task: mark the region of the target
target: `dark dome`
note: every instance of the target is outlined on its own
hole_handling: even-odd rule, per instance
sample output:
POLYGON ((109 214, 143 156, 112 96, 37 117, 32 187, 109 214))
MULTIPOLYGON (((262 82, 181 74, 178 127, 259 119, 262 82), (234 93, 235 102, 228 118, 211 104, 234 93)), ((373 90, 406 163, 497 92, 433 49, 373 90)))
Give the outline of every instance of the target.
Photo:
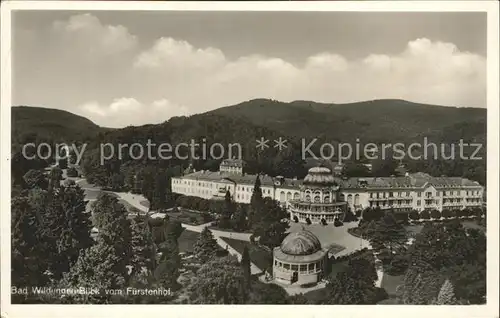
POLYGON ((283 253, 291 255, 309 255, 321 250, 321 244, 318 238, 311 232, 306 230, 302 230, 302 231, 289 234, 283 241, 280 248, 283 253))
POLYGON ((318 185, 322 185, 327 186, 335 184, 335 180, 333 175, 330 169, 325 167, 314 167, 310 169, 309 168, 307 176, 304 179, 303 183, 305 184, 318 185))

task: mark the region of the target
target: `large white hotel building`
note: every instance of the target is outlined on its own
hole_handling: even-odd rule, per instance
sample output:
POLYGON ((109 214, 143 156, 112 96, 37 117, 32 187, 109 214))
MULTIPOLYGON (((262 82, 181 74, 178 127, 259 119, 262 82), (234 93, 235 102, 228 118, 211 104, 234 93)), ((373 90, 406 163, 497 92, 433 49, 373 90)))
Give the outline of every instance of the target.
MULTIPOLYGON (((424 173, 416 173, 395 177, 361 177, 345 178, 335 177, 328 168, 316 167, 309 170, 308 176, 303 180, 292 179, 276 176, 260 175, 262 193, 264 197, 269 197, 276 200, 293 212, 297 202, 310 202, 309 208, 305 210, 305 214, 296 214, 302 222, 307 216, 312 220, 317 213, 326 212, 325 205, 331 206, 333 202, 342 202, 353 211, 361 210, 368 207, 380 207, 384 209, 411 210, 438 209, 436 210, 479 207, 483 206, 483 194, 484 188, 477 182, 459 177, 434 177, 424 173), (322 180, 325 180, 325 172, 329 183, 322 190, 322 180), (317 180, 319 184, 311 188, 309 180, 317 180), (332 179, 335 184, 335 195, 331 190, 332 179), (329 189, 328 195, 325 188, 329 189)), ((241 203, 249 203, 257 175, 244 174, 245 165, 243 160, 228 159, 221 163, 219 171, 195 171, 188 169, 183 176, 172 178, 172 191, 175 193, 209 199, 221 199, 229 191, 234 201, 241 203)), ((325 221, 332 221, 332 215, 325 221)))

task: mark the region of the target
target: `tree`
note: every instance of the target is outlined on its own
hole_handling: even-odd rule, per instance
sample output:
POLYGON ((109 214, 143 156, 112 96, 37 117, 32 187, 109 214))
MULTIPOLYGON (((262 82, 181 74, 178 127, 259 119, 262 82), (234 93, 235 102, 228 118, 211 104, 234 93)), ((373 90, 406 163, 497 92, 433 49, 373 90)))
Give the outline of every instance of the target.
POLYGON ((63 169, 67 169, 68 165, 68 159, 66 158, 62 158, 58 160, 58 164, 57 162, 59 168, 63 169))
POLYGON ((363 221, 367 221, 378 220, 380 219, 384 216, 384 212, 381 208, 377 206, 378 207, 370 207, 366 208, 363 210, 362 217, 363 221))
POLYGON ((43 189, 47 189, 48 185, 48 182, 45 175, 44 175, 42 171, 33 169, 30 169, 23 177, 24 180, 27 187, 31 189, 37 187, 43 189))
POLYGON ((486 288, 486 236, 478 230, 465 230, 457 219, 440 224, 426 224, 420 233, 416 235, 415 241, 408 249, 409 265, 402 288, 402 303, 421 304, 428 304, 436 299, 444 281, 448 278, 454 287, 456 285, 455 295, 460 302, 479 304, 485 302, 486 288), (420 287, 416 289, 416 279, 420 274, 420 287))
POLYGON ((394 249, 402 246, 406 243, 408 239, 406 231, 403 225, 397 221, 392 213, 388 213, 379 220, 375 222, 374 227, 367 229, 367 233, 366 233, 369 238, 371 243, 377 246, 382 246, 390 249, 391 256, 394 250, 394 249))
POLYGON ((49 173, 49 180, 48 189, 51 190, 55 189, 60 187, 60 182, 62 179, 62 169, 57 166, 56 166, 52 168, 49 173))
POLYGON ((69 273, 65 274, 61 283, 62 287, 85 288, 93 288, 99 290, 100 294, 94 295, 85 294, 70 296, 73 303, 109 303, 113 297, 106 294, 104 290, 119 289, 125 287, 126 279, 122 270, 122 262, 118 251, 114 250, 114 247, 98 237, 98 243, 82 252, 77 261, 72 267, 69 273))
POLYGON ((422 210, 419 215, 421 219, 428 220, 430 219, 430 212, 427 210, 422 210))
POLYGON ((411 210, 409 214, 410 215, 408 215, 411 220, 415 221, 419 219, 419 212, 416 210, 411 210))
POLYGON ((190 297, 193 303, 198 304, 242 304, 247 301, 248 293, 246 289, 243 272, 236 258, 231 256, 216 258, 210 260, 199 269, 194 279, 188 288, 191 293, 190 297))
POLYGON ((443 209, 442 214, 443 217, 446 218, 451 218, 452 216, 452 210, 448 209, 443 209))
POLYGON ((387 155, 386 158, 381 158, 374 161, 372 165, 372 176, 379 177, 388 177, 392 175, 397 175, 396 171, 395 171, 399 164, 391 155, 387 155))
POLYGON ((252 221, 252 228, 255 236, 260 237, 259 242, 263 245, 273 248, 280 245, 286 234, 288 227, 287 213, 285 209, 281 207, 278 203, 270 198, 265 198, 262 203, 261 207, 258 211, 254 211, 255 218, 252 221))
POLYGON ((119 203, 117 198, 105 193, 106 194, 100 194, 96 201, 93 204, 93 222, 99 231, 99 236, 103 241, 105 243, 113 246, 113 251, 117 253, 117 257, 121 260, 121 268, 117 269, 121 275, 126 276, 127 270, 126 266, 130 264, 131 254, 131 232, 130 223, 127 217, 127 209, 120 203, 119 203))
POLYGON ((251 285, 251 264, 249 252, 247 246, 245 246, 243 250, 241 261, 241 265, 246 286, 249 289, 251 285))
POLYGON ((48 282, 48 278, 44 273, 48 267, 45 243, 41 236, 39 231, 42 226, 41 221, 33 208, 30 204, 27 197, 16 197, 12 199, 11 206, 12 237, 11 246, 11 285, 20 287, 31 286, 43 286, 48 282))
POLYGON ((263 196, 261 188, 261 184, 260 177, 261 176, 257 175, 254 185, 254 186, 251 198, 250 204, 253 208, 257 208, 261 205, 263 200, 263 196))
POLYGON ((248 228, 247 213, 247 207, 243 205, 239 204, 236 209, 235 215, 232 221, 232 226, 233 230, 238 231, 244 231, 248 228))
POLYGON ((231 195, 229 190, 227 190, 225 195, 224 204, 224 208, 218 222, 219 227, 226 229, 231 227, 231 218, 234 212, 234 205, 232 201, 231 195))
POLYGON ((174 240, 171 235, 167 240, 160 245, 161 256, 159 264, 155 271, 155 277, 159 285, 165 288, 169 288, 173 290, 177 289, 178 285, 177 280, 179 276, 179 271, 181 260, 180 261, 179 250, 177 240, 174 240))
POLYGON ((156 254, 153 239, 148 225, 147 220, 143 220, 133 219, 131 223, 131 231, 132 235, 131 240, 131 256, 132 275, 145 271, 148 273, 152 273, 156 263, 156 254))
POLYGON ((351 222, 358 221, 358 219, 355 214, 354 214, 350 208, 348 208, 346 212, 345 216, 343 220, 344 223, 349 222, 351 222))
POLYGON ((109 187, 114 191, 118 191, 122 190, 125 184, 124 181, 124 177, 121 173, 117 172, 118 173, 115 173, 111 176, 110 181, 109 187))
POLYGON ((67 169, 67 176, 70 177, 78 177, 79 175, 78 171, 75 167, 71 167, 67 169))
POLYGON ((94 242, 91 236, 92 223, 86 210, 86 204, 84 191, 77 185, 71 185, 69 186, 61 186, 57 192, 50 193, 43 218, 43 227, 42 232, 50 249, 49 250, 51 261, 49 266, 50 270, 56 279, 62 277, 62 274, 68 271, 77 260, 81 251, 92 246, 94 242))
POLYGON ((432 209, 430 212, 430 217, 434 219, 440 219, 441 217, 441 213, 436 209, 432 209))
POLYGON ((217 243, 208 227, 205 227, 200 234, 199 238, 194 245, 193 250, 195 256, 201 263, 205 263, 215 256, 217 251, 219 248, 217 243))
POLYGON ((262 207, 264 203, 263 200, 263 194, 262 194, 260 177, 261 176, 257 175, 254 185, 250 203, 250 211, 249 216, 250 226, 254 227, 254 224, 261 222, 262 207))
POLYGON ((436 301, 435 304, 440 305, 453 305, 457 304, 457 301, 454 294, 454 289, 452 284, 450 280, 446 279, 442 286, 440 290, 436 301))
POLYGON ((342 175, 346 177, 365 177, 370 175, 369 169, 364 165, 360 163, 348 162, 343 166, 342 171, 342 175))
POLYGON ((170 186, 170 179, 167 174, 163 171, 159 171, 156 175, 154 180, 154 184, 152 193, 151 204, 150 210, 156 210, 168 207, 167 206, 167 191, 170 186))
POLYGON ((268 304, 272 305, 283 304, 289 304, 289 299, 288 295, 284 289, 280 286, 273 284, 267 284, 257 280, 252 283, 251 289, 248 301, 245 303, 252 304, 268 304))
POLYGON ((376 299, 375 294, 375 289, 373 283, 371 285, 365 281, 361 280, 355 278, 349 270, 344 272, 341 272, 334 276, 334 278, 330 277, 329 283, 327 285, 327 295, 326 304, 374 304, 376 299))

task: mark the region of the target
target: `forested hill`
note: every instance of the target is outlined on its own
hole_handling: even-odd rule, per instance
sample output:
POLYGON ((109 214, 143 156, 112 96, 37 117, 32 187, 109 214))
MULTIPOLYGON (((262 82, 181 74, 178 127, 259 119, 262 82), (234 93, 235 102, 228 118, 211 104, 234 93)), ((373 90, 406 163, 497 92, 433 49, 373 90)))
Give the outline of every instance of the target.
MULTIPOLYGON (((362 144, 372 142, 378 143, 419 142, 426 136, 433 142, 456 143, 461 139, 486 144, 486 109, 446 107, 419 104, 398 100, 380 100, 347 104, 324 104, 306 101, 298 101, 287 103, 263 99, 256 99, 236 105, 220 108, 206 113, 183 117, 174 117, 161 124, 117 129, 104 129, 86 119, 64 111, 30 107, 13 107, 13 144, 33 135, 38 139, 48 137, 68 141, 81 139, 90 142, 86 155, 88 167, 94 166, 99 143, 107 142, 129 144, 139 142, 145 145, 148 139, 157 144, 164 143, 176 144, 189 143, 192 139, 209 147, 216 142, 225 145, 236 143, 241 144, 243 157, 248 163, 247 173, 263 172, 272 175, 282 175, 288 177, 303 177, 306 172, 301 152, 301 139, 319 138, 319 142, 311 148, 317 155, 320 142, 354 142, 358 138, 362 144), (288 148, 279 152, 272 141, 280 137, 287 140, 288 148), (256 150, 256 141, 262 137, 269 140, 268 149, 261 151, 256 150)), ((422 160, 404 162, 411 171, 420 171, 436 175, 461 176, 484 183, 486 165, 485 160, 422 160)), ((190 160, 164 160, 160 161, 131 160, 125 155, 123 159, 98 170, 103 183, 108 183, 112 175, 121 174, 124 166, 147 166, 159 164, 164 167, 186 167, 190 160)), ((216 170, 219 160, 194 160, 195 169, 216 170)), ((395 174, 394 169, 398 165, 393 163, 383 164, 373 172, 381 176, 395 174)))
POLYGON ((485 137, 486 109, 458 107, 448 107, 414 103, 402 100, 377 100, 343 104, 327 104, 308 101, 296 101, 288 103, 265 99, 254 99, 237 105, 220 108, 210 112, 216 114, 247 119, 253 123, 271 128, 281 133, 302 138, 320 138, 324 136, 333 141, 347 142, 359 137, 362 143, 373 142, 402 142, 425 136, 440 138, 454 139, 454 132, 472 139, 485 137), (471 126, 471 131, 467 131, 467 125, 471 126))
POLYGON ((87 140, 93 138, 100 132, 106 131, 110 129, 100 127, 88 119, 63 110, 39 107, 21 106, 11 107, 12 127, 12 141, 13 147, 17 144, 23 144, 30 141, 40 141, 67 142, 87 140))

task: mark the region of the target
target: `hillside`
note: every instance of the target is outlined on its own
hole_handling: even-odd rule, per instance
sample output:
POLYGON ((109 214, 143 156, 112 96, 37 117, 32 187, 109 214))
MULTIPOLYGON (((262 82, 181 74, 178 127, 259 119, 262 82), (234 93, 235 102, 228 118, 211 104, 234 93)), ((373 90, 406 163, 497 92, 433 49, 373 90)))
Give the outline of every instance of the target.
POLYGON ((40 141, 67 142, 87 140, 102 132, 110 129, 100 127, 85 117, 79 116, 66 111, 55 109, 37 107, 21 106, 11 107, 12 129, 12 144, 14 145, 36 140, 40 141))
MULTIPOLYGON (((316 138, 320 139, 311 149, 316 155, 321 142, 355 142, 359 138, 360 142, 391 143, 422 141, 423 136, 435 142, 456 143, 460 139, 482 143, 486 142, 486 109, 445 107, 419 104, 398 100, 380 100, 347 104, 326 104, 304 101, 288 103, 261 99, 257 99, 235 105, 221 108, 206 113, 183 117, 174 117, 161 124, 115 129, 102 128, 84 118, 64 111, 30 107, 16 107, 12 108, 13 126, 13 144, 28 139, 61 141, 90 141, 86 154, 88 168, 93 168, 105 184, 113 174, 120 174, 120 167, 158 165, 165 167, 186 167, 191 159, 155 160, 132 160, 126 153, 123 159, 97 169, 96 163, 98 144, 107 142, 126 144, 140 143, 146 145, 149 138, 155 144, 168 143, 173 145, 195 141, 206 145, 207 152, 213 143, 221 143, 227 150, 229 144, 241 144, 243 158, 248 162, 247 173, 263 172, 272 175, 281 175, 289 177, 303 177, 306 173, 304 161, 300 152, 302 138, 309 140, 316 138), (281 137, 287 140, 288 148, 279 152, 272 141, 281 137), (267 138, 269 148, 264 151, 256 150, 256 141, 262 137, 267 138)), ((485 160, 431 160, 405 161, 410 170, 427 172, 434 175, 464 176, 485 183, 485 160)), ((196 169, 216 170, 219 160, 200 160, 193 160, 196 169)), ((392 168, 384 169, 383 175, 393 174, 392 168)), ((185 147, 182 156, 191 157, 185 147)), ((229 157, 227 151, 223 157, 229 157)))
POLYGON ((220 108, 210 112, 216 114, 246 119, 255 124, 266 126, 284 134, 304 138, 325 138, 331 141, 353 142, 358 137, 362 143, 371 142, 402 142, 425 136, 430 138, 434 136, 444 137, 448 134, 442 134, 443 130, 455 130, 456 126, 465 123, 479 123, 471 134, 485 135, 486 109, 446 107, 414 103, 401 100, 378 100, 344 104, 326 104, 307 101, 296 101, 289 103, 263 99, 256 99, 231 106, 220 108))

